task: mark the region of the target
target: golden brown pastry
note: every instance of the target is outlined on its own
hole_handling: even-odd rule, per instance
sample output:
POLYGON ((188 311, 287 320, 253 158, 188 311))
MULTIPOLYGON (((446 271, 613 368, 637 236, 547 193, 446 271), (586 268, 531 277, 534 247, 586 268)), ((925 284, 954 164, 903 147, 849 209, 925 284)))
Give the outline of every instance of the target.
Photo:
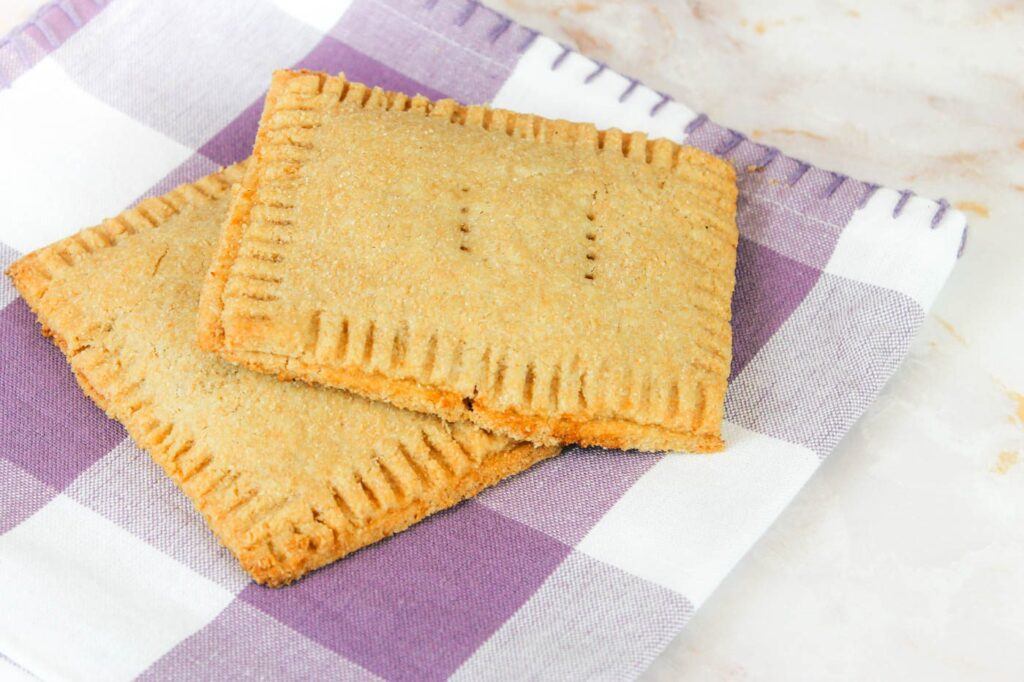
POLYGON ((278 586, 397 531, 557 452, 492 436, 469 424, 449 425, 436 418, 369 401, 338 390, 285 382, 226 363, 194 345, 198 294, 228 208, 231 183, 239 181, 243 168, 235 166, 143 203, 117 217, 28 255, 11 266, 9 273, 44 327, 64 352, 82 388, 142 446, 191 499, 216 534, 257 581, 278 586))
POLYGON ((543 444, 577 442, 608 447, 710 451, 722 448, 720 428, 731 355, 730 308, 737 245, 735 176, 732 166, 701 151, 664 140, 534 116, 386 92, 321 74, 283 71, 274 75, 250 165, 230 214, 202 296, 200 343, 230 360, 264 372, 334 386, 455 421, 468 420, 499 433, 543 444))

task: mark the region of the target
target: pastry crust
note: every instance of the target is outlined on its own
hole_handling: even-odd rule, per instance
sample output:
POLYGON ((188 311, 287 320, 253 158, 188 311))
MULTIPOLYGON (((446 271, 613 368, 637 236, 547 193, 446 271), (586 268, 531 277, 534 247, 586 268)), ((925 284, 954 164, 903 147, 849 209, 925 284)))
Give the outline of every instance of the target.
POLYGON ((194 347, 198 293, 228 207, 231 184, 241 179, 243 166, 234 166, 156 198, 148 199, 121 215, 22 258, 7 271, 44 328, 63 351, 81 387, 107 414, 123 423, 132 437, 189 496, 214 532, 257 582, 279 586, 452 505, 558 451, 496 437, 468 424, 449 425, 433 417, 400 410, 337 390, 290 383, 235 367, 194 347))
POLYGON ((273 76, 251 163, 227 220, 201 297, 199 342, 232 362, 287 378, 346 388, 371 398, 541 444, 579 443, 626 449, 712 451, 722 448, 720 432, 731 353, 730 309, 737 246, 735 173, 729 163, 670 141, 523 114, 401 95, 318 73, 282 71, 273 76))

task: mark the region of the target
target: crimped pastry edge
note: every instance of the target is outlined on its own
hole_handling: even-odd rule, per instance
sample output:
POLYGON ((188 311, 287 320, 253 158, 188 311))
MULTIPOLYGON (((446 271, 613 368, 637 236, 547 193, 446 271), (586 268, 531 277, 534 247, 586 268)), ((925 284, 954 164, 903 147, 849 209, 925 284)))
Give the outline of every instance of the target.
MULTIPOLYGON (((391 97, 395 95, 346 81, 343 75, 333 77, 310 71, 277 71, 275 75, 261 120, 254 156, 256 160, 248 168, 223 229, 220 244, 203 289, 200 303, 199 346, 228 360, 258 371, 349 390, 369 398, 389 402, 399 407, 435 415, 451 421, 469 421, 496 433, 545 445, 584 444, 610 448, 704 452, 720 451, 725 446, 718 429, 707 433, 707 415, 698 415, 700 430, 680 430, 624 418, 565 412, 547 417, 511 409, 491 409, 477 397, 467 406, 467 397, 446 388, 428 385, 409 378, 395 378, 349 366, 313 364, 297 356, 287 357, 259 350, 234 348, 226 340, 223 326, 224 292, 244 234, 259 183, 265 122, 276 113, 278 98, 288 95, 284 85, 292 79, 318 77, 321 92, 326 81, 340 80, 343 86, 364 88, 364 103, 375 97, 391 97)), ((613 131, 596 131, 599 136, 609 132, 621 137, 624 159, 649 163, 658 157, 653 145, 661 143, 673 148, 672 165, 710 159, 710 172, 720 175, 732 189, 723 200, 735 210, 735 172, 732 165, 696 149, 664 140, 644 141, 644 154, 629 153, 629 135, 613 131)), ((444 108, 444 114, 458 124, 470 108, 450 101, 430 102, 420 97, 422 107, 444 108)), ((724 401, 725 376, 708 386, 701 385, 715 402, 724 401)), ((493 114, 510 114, 534 121, 543 118, 484 108, 493 114)), ((569 124, 591 130, 590 124, 569 124)), ((726 236, 735 244, 737 233, 726 236)))
MULTIPOLYGON (((132 231, 122 229, 126 223, 155 228, 191 203, 219 198, 241 174, 241 163, 191 183, 186 183, 160 198, 143 200, 138 207, 22 257, 8 268, 7 274, 39 321, 44 335, 49 336, 62 351, 80 387, 106 414, 122 423, 134 441, 150 455, 191 500, 219 540, 236 556, 243 568, 258 582, 273 587, 285 585, 309 572, 400 531, 438 511, 448 508, 509 476, 558 453, 560 448, 538 447, 528 443, 515 443, 511 448, 489 455, 481 466, 471 467, 439 493, 432 489, 433 499, 422 497, 379 516, 349 537, 348 543, 319 543, 309 536, 295 535, 271 549, 268 543, 253 537, 253 528, 241 526, 231 518, 232 509, 221 503, 220 498, 206 498, 198 491, 198 481, 173 466, 174 448, 186 435, 171 440, 167 434, 175 425, 163 423, 150 409, 120 410, 116 393, 120 387, 110 381, 110 373, 104 369, 115 356, 106 350, 91 354, 91 362, 85 365, 65 335, 53 327, 42 301, 54 268, 74 267, 74 258, 87 257, 92 250, 116 246, 121 236, 132 231), (194 190, 200 195, 176 208, 162 202, 165 197, 182 190, 194 190), (228 186, 210 187, 211 178, 228 186)), ((272 519, 261 519, 260 526, 270 534, 272 519)))

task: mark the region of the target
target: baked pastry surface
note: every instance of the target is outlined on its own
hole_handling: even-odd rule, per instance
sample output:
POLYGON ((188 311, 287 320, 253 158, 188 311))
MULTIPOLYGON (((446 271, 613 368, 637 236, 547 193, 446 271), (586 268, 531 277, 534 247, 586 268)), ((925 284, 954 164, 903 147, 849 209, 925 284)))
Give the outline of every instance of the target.
POLYGON ((199 291, 229 205, 230 185, 241 179, 243 168, 236 165, 160 197, 143 201, 137 208, 20 259, 8 272, 44 328, 64 352, 82 388, 107 414, 123 423, 132 437, 189 496, 214 532, 258 582, 280 585, 401 529, 557 452, 557 448, 537 447, 494 436, 468 424, 449 425, 434 417, 401 410, 338 390, 285 382, 233 365, 195 347, 195 331, 199 291))
POLYGON ((542 444, 577 442, 608 447, 710 451, 722 448, 720 432, 731 353, 730 309, 737 245, 735 176, 731 165, 701 151, 664 140, 534 116, 386 92, 315 72, 276 72, 265 106, 251 164, 244 176, 201 298, 200 343, 227 359, 264 372, 343 388, 380 400, 542 444))

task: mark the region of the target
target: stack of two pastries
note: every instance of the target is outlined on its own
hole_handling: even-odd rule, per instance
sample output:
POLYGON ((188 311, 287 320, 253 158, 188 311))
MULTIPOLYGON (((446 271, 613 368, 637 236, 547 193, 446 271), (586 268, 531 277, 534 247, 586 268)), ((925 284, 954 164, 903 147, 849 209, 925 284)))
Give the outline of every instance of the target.
POLYGON ((277 586, 386 536, 576 443, 628 449, 710 451, 721 448, 720 428, 731 353, 730 306, 737 244, 735 176, 730 165, 693 148, 592 126, 382 91, 322 74, 284 71, 274 75, 251 159, 165 194, 23 258, 9 269, 18 289, 64 352, 82 388, 144 447, 201 510, 213 530, 257 581, 277 586))

